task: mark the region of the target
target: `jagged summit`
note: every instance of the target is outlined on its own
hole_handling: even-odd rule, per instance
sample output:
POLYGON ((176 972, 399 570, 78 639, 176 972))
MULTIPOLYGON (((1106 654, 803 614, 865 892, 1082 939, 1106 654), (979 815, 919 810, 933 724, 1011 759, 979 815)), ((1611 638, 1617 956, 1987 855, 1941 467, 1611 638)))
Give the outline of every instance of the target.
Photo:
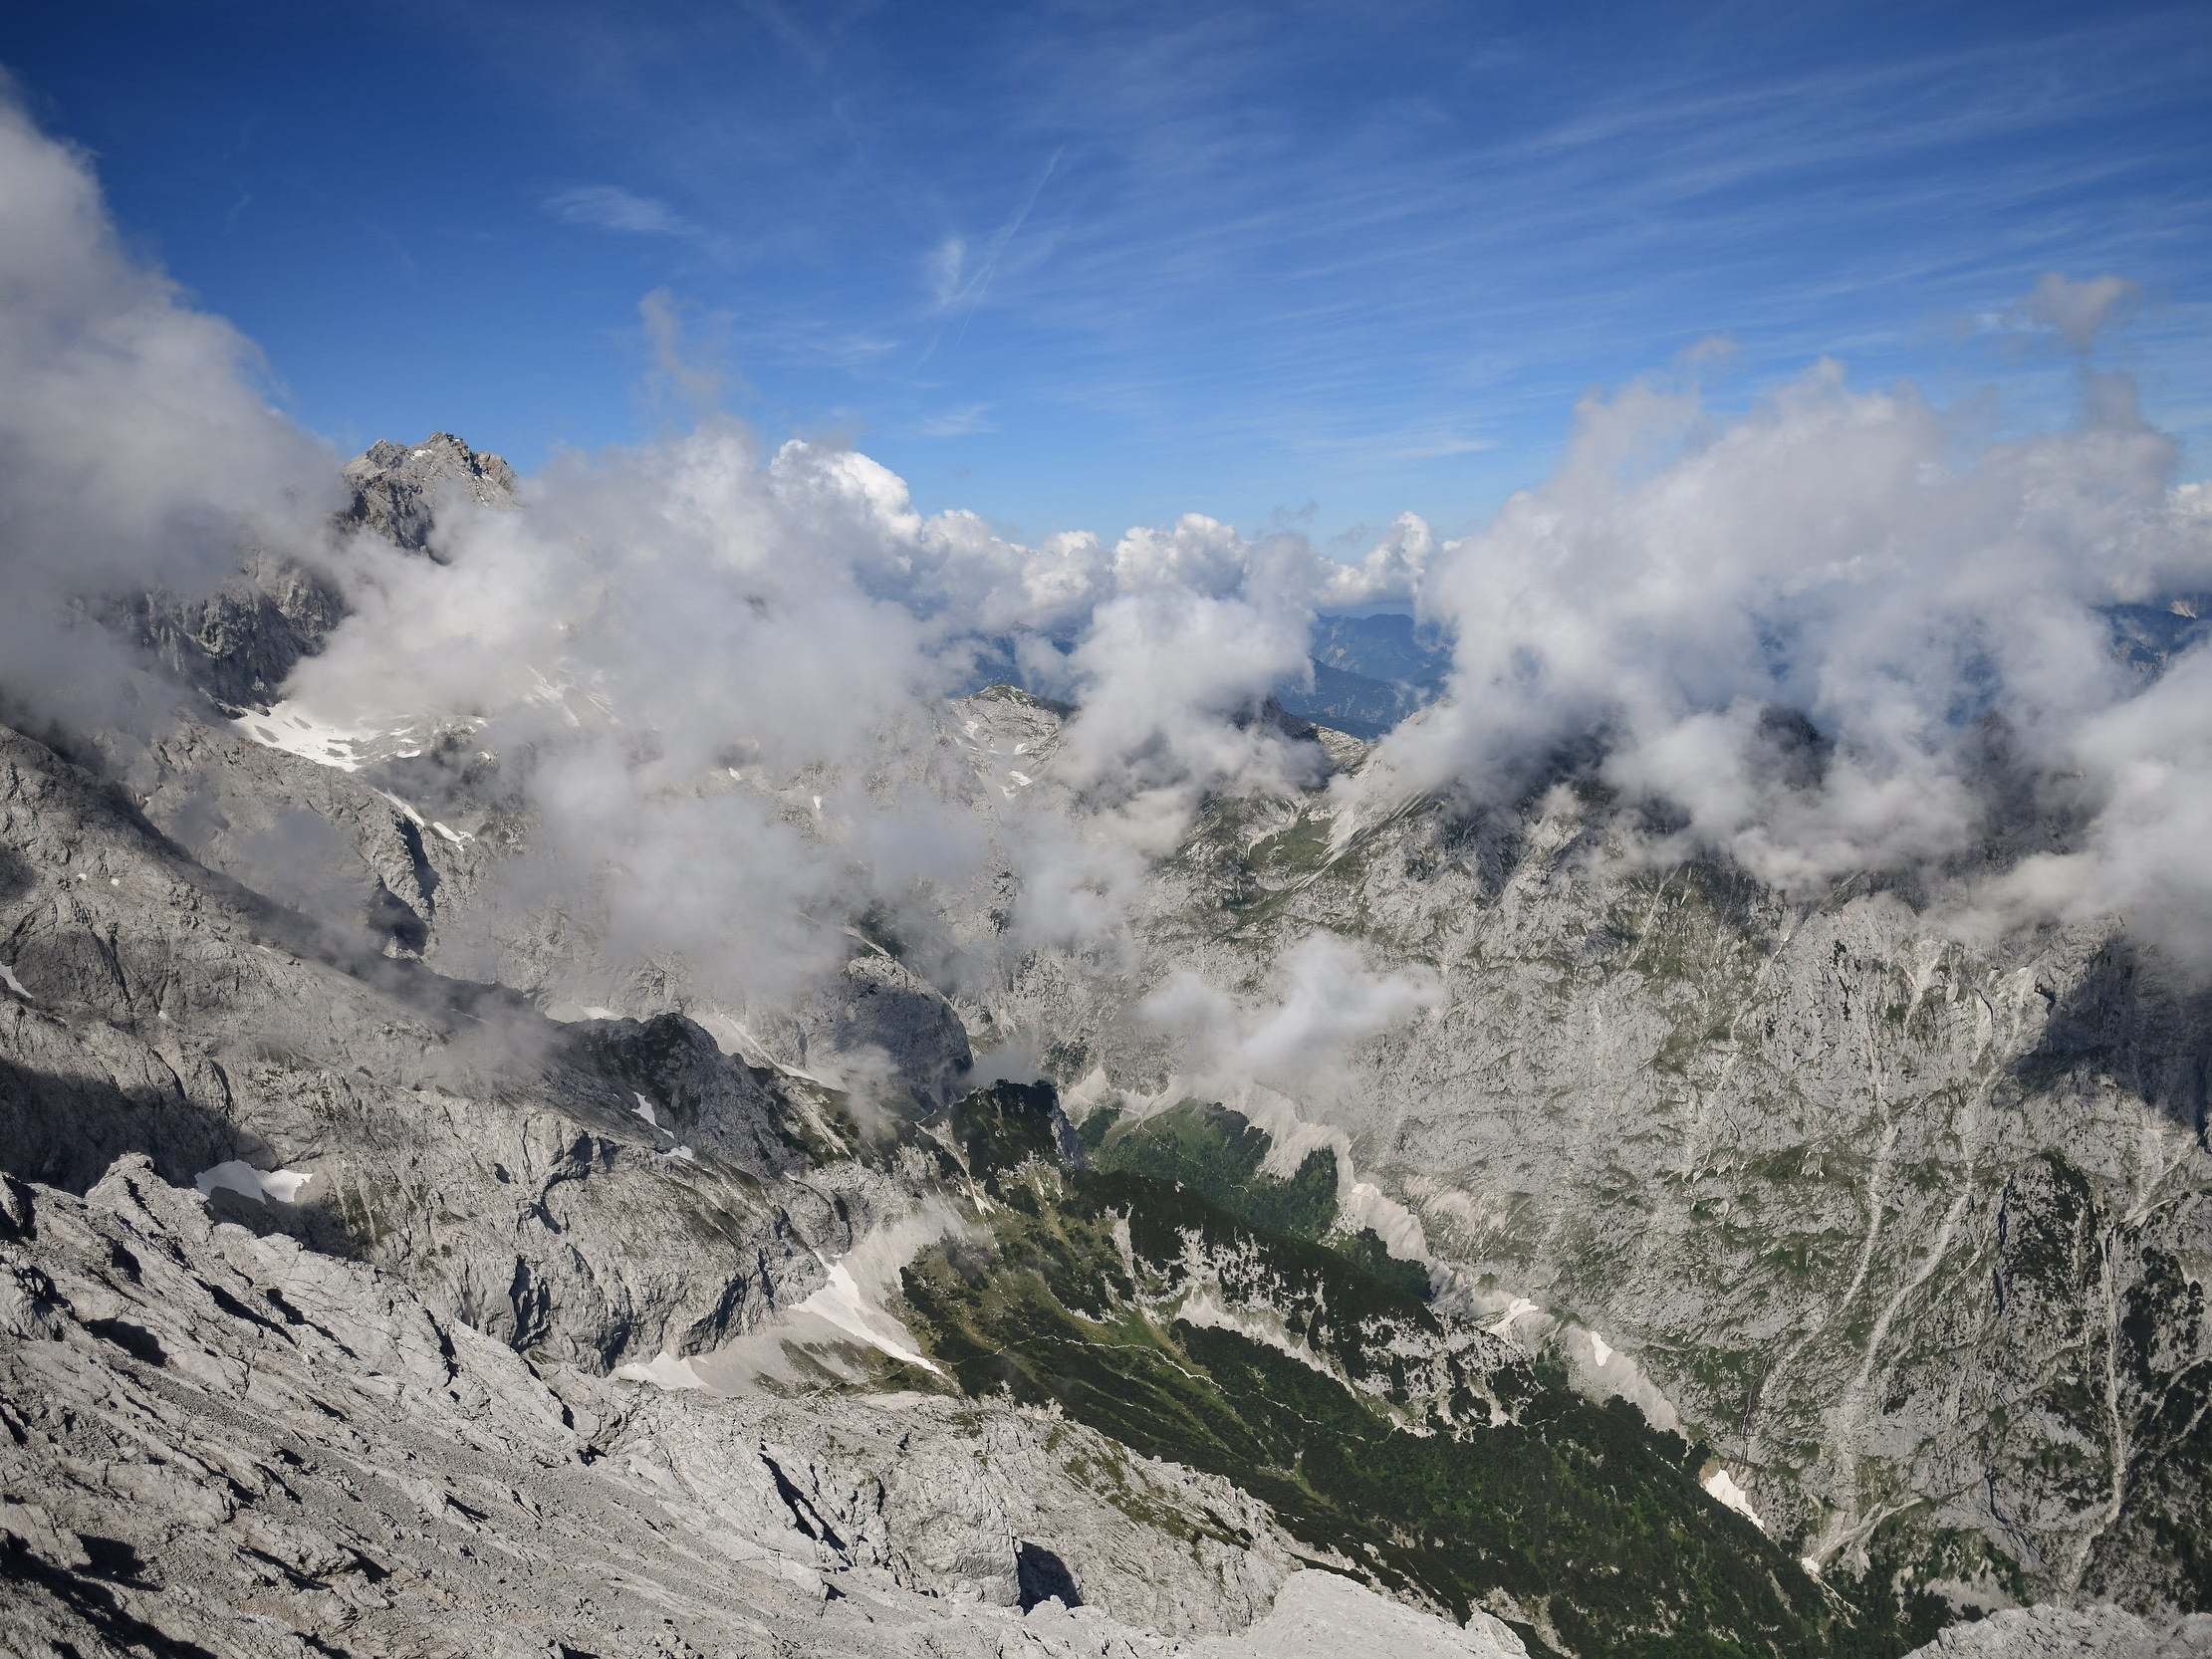
POLYGON ((476 451, 452 433, 437 430, 413 446, 381 439, 345 466, 345 476, 355 491, 348 518, 385 536, 404 549, 440 556, 428 545, 438 499, 449 491, 482 506, 501 506, 512 502, 518 479, 511 465, 497 454, 476 451))

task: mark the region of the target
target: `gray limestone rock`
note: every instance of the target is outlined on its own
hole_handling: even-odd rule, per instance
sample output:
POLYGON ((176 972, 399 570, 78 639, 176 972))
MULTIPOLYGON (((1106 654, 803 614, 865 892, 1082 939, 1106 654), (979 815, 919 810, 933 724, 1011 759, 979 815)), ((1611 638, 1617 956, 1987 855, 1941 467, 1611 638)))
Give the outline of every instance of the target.
POLYGON ((380 440, 345 466, 345 476, 355 492, 348 519, 381 535, 402 549, 442 560, 430 542, 438 506, 457 499, 486 507, 511 503, 517 483, 513 469, 499 455, 475 451, 451 433, 436 432, 413 446, 380 440))
POLYGON ((2148 1621, 2113 1605, 2095 1604, 2078 1607, 2044 1605, 1999 1611, 1982 1620, 1954 1626, 1914 1653, 1911 1659, 2183 1659, 2212 1652, 2212 1617, 2197 1615, 2177 1621, 2148 1621))
POLYGON ((787 1402, 660 1394, 532 1360, 452 1319, 386 1275, 230 1224, 131 1156, 81 1196, 0 1180, 0 1645, 13 1654, 267 1656, 343 1652, 365 1659, 456 1651, 529 1659, 558 1653, 973 1658, 1010 1654, 1286 1659, 1373 1640, 1419 1659, 1518 1659, 1522 1644, 1487 1617, 1461 1630, 1299 1563, 1265 1510, 1221 1481, 1140 1459, 1050 1415, 912 1396, 787 1402), (1190 1548, 1193 1532, 1229 1524, 1251 1542, 1190 1548))
POLYGON ((223 1163, 310 1175, 292 1204, 219 1192, 219 1204, 327 1248, 394 1265, 481 1328, 592 1367, 712 1346, 745 1328, 762 1308, 820 1283, 819 1249, 842 1250, 869 1212, 869 1173, 853 1164, 794 1180, 806 1162, 791 1127, 803 1114, 772 1081, 719 1055, 695 1028, 663 1034, 689 1057, 671 1067, 636 1027, 598 1038, 550 1023, 515 996, 374 955, 187 860, 123 798, 25 737, 0 733, 1 957, 12 989, 0 996, 0 1154, 16 1173, 81 1189, 123 1151, 146 1152, 166 1179, 189 1183, 223 1163), (640 1081, 665 1081, 670 1127, 640 1115, 640 1081))

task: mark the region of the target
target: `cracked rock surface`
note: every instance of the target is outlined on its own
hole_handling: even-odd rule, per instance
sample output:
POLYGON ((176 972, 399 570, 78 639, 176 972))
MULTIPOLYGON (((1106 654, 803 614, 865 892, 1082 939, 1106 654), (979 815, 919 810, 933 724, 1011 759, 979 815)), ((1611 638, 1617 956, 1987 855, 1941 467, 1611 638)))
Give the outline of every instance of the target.
POLYGON ((1342 1577, 1302 1567, 1262 1508, 1222 1481, 1133 1457, 1053 1415, 907 1395, 805 1403, 670 1396, 532 1361, 433 1308, 385 1274, 229 1224, 138 1156, 123 1159, 83 1197, 8 1179, 0 1210, 0 1642, 9 1652, 171 1655, 627 1654, 1190 1655, 1229 1659, 1336 1654, 1354 1641, 1409 1655, 1507 1659, 1523 1651, 1509 1631, 1482 1617, 1465 1630, 1390 1603, 1342 1577), (1247 1548, 1189 1548, 1174 1523, 1203 1516, 1249 1537, 1247 1548), (1111 1461, 1122 1484, 1112 1504, 1068 1473, 1077 1458, 1111 1461), (1054 1562, 1053 1587, 1082 1605, 1025 1597, 1024 1557, 1054 1562))

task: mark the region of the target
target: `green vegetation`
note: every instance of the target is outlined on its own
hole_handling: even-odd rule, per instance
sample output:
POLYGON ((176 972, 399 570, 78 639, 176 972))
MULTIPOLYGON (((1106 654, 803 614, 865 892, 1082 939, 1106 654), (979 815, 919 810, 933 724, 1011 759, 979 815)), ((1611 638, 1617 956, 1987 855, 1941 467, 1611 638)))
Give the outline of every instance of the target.
POLYGON ((1056 1164, 1075 1146, 1073 1132, 1058 1105, 1057 1093, 1049 1083, 1020 1084, 1003 1080, 986 1089, 973 1091, 952 1107, 947 1125, 971 1174, 986 1179, 1012 1172, 1033 1159, 1056 1164))
POLYGON ((1244 856, 1248 868, 1276 881, 1296 880, 1317 872, 1327 862, 1330 840, 1330 826, 1302 814, 1292 825, 1255 842, 1244 856))
POLYGON ((1131 1173, 1190 1188, 1227 1212, 1264 1229, 1307 1239, 1319 1239, 1335 1217, 1338 1171, 1334 1153, 1324 1148, 1310 1153, 1287 1181, 1261 1173, 1271 1137, 1240 1114, 1222 1106, 1188 1101, 1113 1132, 1108 1126, 1090 1149, 1095 1168, 1131 1173))
POLYGON ((1106 1105, 1093 1111, 1078 1128, 1078 1138, 1087 1155, 1095 1157, 1108 1135, 1121 1118, 1121 1108, 1117 1105, 1106 1105))
POLYGON ((1908 1513, 1883 1524, 1867 1541, 1867 1568, 1861 1575, 1847 1576, 1840 1567, 1832 1569, 1827 1582, 1881 1622, 1901 1632, 1909 1645, 1925 1645, 1955 1618, 1948 1604, 1921 1586, 1931 1578, 1992 1582, 2023 1605, 2035 1598, 2017 1564, 1991 1546, 1981 1536, 1952 1529, 1926 1529, 1915 1514, 1908 1513))
POLYGON ((967 1391, 1049 1402, 1133 1450, 1224 1475, 1264 1500, 1307 1547, 1351 1561, 1369 1580, 1465 1615, 1487 1605, 1510 1617, 1534 1651, 1605 1656, 1898 1655, 1912 1645, 1895 1609, 1841 1601, 1807 1577, 1781 1547, 1698 1490, 1695 1450, 1618 1400, 1599 1406, 1574 1393, 1551 1361, 1468 1370, 1478 1345, 1447 1326, 1371 1232, 1339 1249, 1317 1242, 1328 1213, 1293 1197, 1299 1181, 1264 1184, 1249 1123, 1196 1106, 1099 1135, 1099 1168, 1039 1169, 1036 1150, 1059 1141, 1049 1090, 1006 1090, 967 1105, 967 1137, 993 1175, 992 1241, 947 1241, 907 1269, 904 1291, 935 1355, 967 1391), (1193 1239, 1228 1301, 1266 1310, 1357 1388, 1245 1335, 1169 1316, 1193 1239), (1416 1377, 1406 1353, 1438 1355, 1416 1377))
POLYGON ((1380 1282, 1397 1287, 1408 1299, 1426 1300, 1430 1288, 1428 1271, 1419 1264, 1391 1256, 1384 1242, 1373 1229, 1367 1228, 1341 1241, 1338 1248, 1349 1257, 1368 1276, 1380 1282))

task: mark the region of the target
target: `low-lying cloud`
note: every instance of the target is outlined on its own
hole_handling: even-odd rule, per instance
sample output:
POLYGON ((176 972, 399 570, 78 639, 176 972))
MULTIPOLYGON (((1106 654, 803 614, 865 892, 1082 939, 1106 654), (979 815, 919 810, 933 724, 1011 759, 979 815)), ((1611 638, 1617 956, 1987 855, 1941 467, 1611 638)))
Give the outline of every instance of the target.
MULTIPOLYGON (((1321 752, 1261 712, 1270 689, 1304 675, 1317 614, 1414 606, 1454 643, 1448 695, 1386 741, 1376 777, 1497 805, 1540 785, 1563 748, 1598 743, 1603 782, 1669 809, 1645 855, 1719 854, 1794 894, 1865 868, 1945 867, 1991 835, 1993 756, 2003 758, 2009 810, 2063 816, 2081 831, 1961 896, 2004 921, 2127 912, 2145 937, 2212 956, 2212 769, 2202 645, 2154 673, 2113 650, 2112 607, 2212 592, 2212 515, 2176 476, 2177 446, 2140 417, 2129 382, 2093 366, 2095 343, 2142 302, 2124 279, 2048 277, 2004 315, 2080 353, 2080 415, 2062 430, 1992 439, 1976 410, 1940 408, 1907 384, 1868 390, 1826 361, 1739 415, 1714 409, 1692 377, 1652 377, 1585 401, 1561 467, 1468 538, 1443 543, 1412 513, 1343 563, 1289 532, 1251 536, 1198 512, 1110 539, 1076 530, 1021 543, 970 511, 921 512, 901 478, 859 451, 798 439, 773 447, 713 408, 721 382, 685 356, 674 301, 655 293, 640 306, 661 382, 708 411, 680 437, 560 459, 524 482, 514 510, 447 503, 429 561, 329 526, 341 497, 334 454, 269 406, 251 346, 121 251, 88 162, 0 100, 0 521, 12 598, 0 623, 0 693, 44 719, 115 721, 122 657, 88 658, 56 619, 108 594, 212 588, 254 544, 324 561, 343 583, 353 613, 286 689, 303 707, 354 728, 466 721, 528 823, 529 853, 504 867, 512 904, 574 903, 617 954, 682 959, 709 993, 736 1003, 787 997, 839 967, 857 915, 888 916, 917 961, 947 986, 1003 969, 994 951, 1124 951, 1151 862, 1174 849, 1209 797, 1318 789, 1321 752), (942 701, 1009 651, 1035 682, 1075 703, 1046 790, 973 812, 946 785, 942 701), (990 905, 1000 934, 981 941, 943 918, 990 905)), ((1209 1072, 1307 1090, 1344 1051, 1437 1004, 1442 988, 1323 936, 1287 948, 1267 989, 1247 1001, 1178 974, 1141 1011, 1209 1072)), ((644 234, 681 234, 659 205, 599 186, 548 204, 569 219, 644 234)), ((951 244, 931 280, 955 295, 973 263, 951 244)), ((1336 783, 1339 806, 1376 782, 1336 783)))
MULTIPOLYGON (((1421 588, 1421 609, 1455 639, 1449 696, 1385 745, 1406 785, 1512 800, 1570 743, 1599 736, 1605 782, 1676 809, 1684 823, 1655 852, 1722 852, 1767 882, 1803 893, 1852 871, 1943 863, 1987 840, 1993 826, 1992 756, 2033 781, 2031 814, 2088 814, 2087 847, 2021 874, 2003 889, 2048 914, 2162 897, 2162 914, 2136 908, 2137 924, 2180 943, 2212 933, 2212 884, 2172 856, 2204 824, 2188 709, 2202 672, 2201 644, 2158 679, 2114 649, 2114 606, 2159 605, 2212 589, 2212 523, 2176 483, 2177 445, 2142 419, 2126 378, 2083 367, 2078 418, 2066 429, 1991 441, 1969 412, 1940 409, 1908 385, 1860 390, 1835 362, 1820 363, 1737 419, 1717 418, 1693 383, 1642 381, 1583 404, 1568 455, 1552 480, 1514 496, 1485 530, 1439 550, 1421 588)), ((2117 300, 2103 287, 2088 299, 2052 301, 2081 336, 2117 300)))
POLYGON ((1270 981, 1256 996, 1237 998, 1190 970, 1179 970, 1135 1006, 1136 1020, 1176 1039, 1176 1059, 1188 1081, 1227 1094, 1246 1082, 1258 1082, 1299 1100, 1327 1100, 1346 1056, 1354 1046, 1443 1005, 1446 990, 1433 971, 1418 967, 1389 969, 1369 965, 1352 943, 1335 935, 1315 934, 1299 942, 1277 960, 1270 981))
POLYGON ((194 309, 176 285, 124 253, 86 155, 37 131, 0 73, 0 534, 9 592, 0 608, 0 694, 29 714, 91 726, 124 719, 127 664, 97 629, 78 624, 82 605, 154 590, 205 592, 237 570, 242 548, 310 545, 320 518, 342 502, 336 455, 270 407, 264 367, 254 348, 224 321, 194 309))

